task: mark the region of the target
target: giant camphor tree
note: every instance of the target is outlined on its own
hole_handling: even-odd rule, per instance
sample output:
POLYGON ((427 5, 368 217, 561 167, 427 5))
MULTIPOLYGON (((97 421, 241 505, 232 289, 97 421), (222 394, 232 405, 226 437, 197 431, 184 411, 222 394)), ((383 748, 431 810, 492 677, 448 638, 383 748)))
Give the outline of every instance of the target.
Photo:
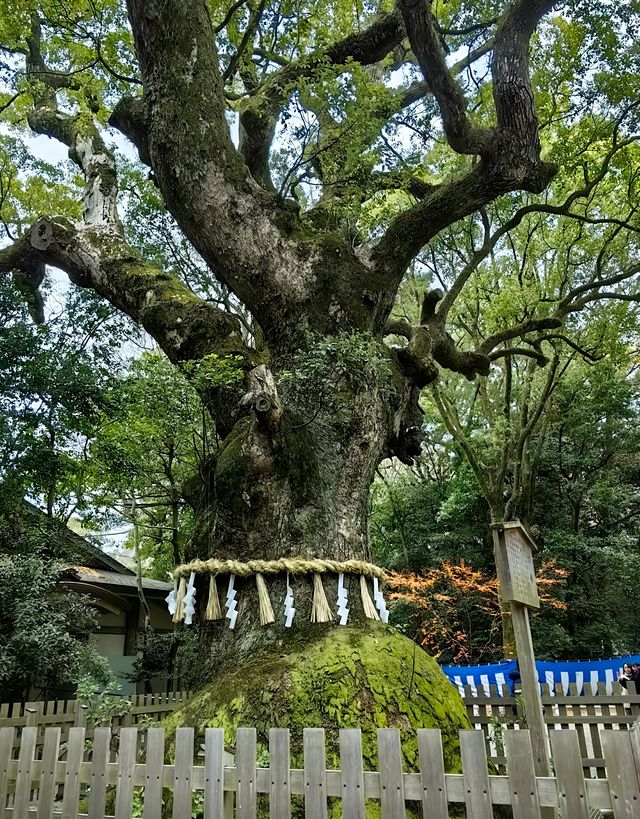
MULTIPOLYGON (((431 289, 425 296, 420 323, 408 330, 405 346, 385 345, 384 339, 399 328, 388 323, 403 276, 439 232, 515 190, 541 195, 559 169, 543 156, 528 56, 537 27, 555 4, 550 0, 430 3, 419 0, 369 6, 326 0, 299 3, 240 0, 230 6, 204 0, 129 0, 126 11, 108 0, 52 0, 46 3, 18 2, 2 14, 6 116, 11 124, 65 144, 83 179, 82 209, 69 200, 63 213, 46 212, 29 225, 4 214, 12 240, 0 253, 0 270, 11 272, 38 312, 37 288, 47 265, 64 271, 74 284, 93 289, 144 327, 174 364, 190 363, 222 444, 203 476, 192 555, 242 560, 297 557, 367 560, 367 493, 378 463, 390 456, 409 462, 420 451, 420 392, 444 367, 471 379, 489 374, 492 353, 510 340, 562 324, 563 315, 532 315, 484 340, 477 349, 459 349, 447 329, 447 313, 473 271, 463 270, 446 295, 431 289), (134 144, 174 222, 202 260, 205 277, 219 285, 213 298, 181 275, 178 265, 160 268, 151 254, 140 255, 118 210, 119 171, 106 121, 134 144)), ((402 699, 438 686, 436 677, 400 638, 383 632, 332 631, 334 623, 309 625, 311 585, 297 582, 295 627, 260 626, 250 585, 240 590, 238 626, 204 625, 201 636, 212 674, 224 667, 213 701, 229 701, 252 674, 269 693, 268 675, 306 688, 307 699, 298 695, 303 720, 319 722, 346 713, 381 710, 385 722, 423 722, 430 706, 436 718, 462 721, 461 712, 442 688, 422 715, 402 699), (264 646, 279 652, 260 666, 252 655, 264 646), (360 693, 368 672, 388 680, 360 693), (253 671, 241 670, 248 654, 253 671)), ((589 83, 585 55, 606 32, 607 2, 594 9, 573 1, 535 43, 543 62, 558 63, 559 102, 588 86, 604 118, 627 105, 626 97, 589 83), (574 24, 581 33, 578 46, 565 53, 558 43, 574 24)), ((616 59, 619 73, 631 59, 620 57, 635 23, 627 9, 607 54, 596 51, 600 61, 616 59)), ((269 582, 271 598, 280 611, 286 580, 280 575, 269 582)), ((258 721, 256 698, 246 698, 242 719, 258 721)), ((578 190, 570 201, 561 195, 557 212, 566 212, 582 194, 578 190)), ((275 719, 274 693, 262 705, 275 719)), ((583 298, 603 284, 586 282, 583 298)), ((336 577, 324 583, 334 601, 336 577)), ((352 594, 352 619, 363 620, 352 594)), ((612 125, 607 138, 622 139, 612 125)))

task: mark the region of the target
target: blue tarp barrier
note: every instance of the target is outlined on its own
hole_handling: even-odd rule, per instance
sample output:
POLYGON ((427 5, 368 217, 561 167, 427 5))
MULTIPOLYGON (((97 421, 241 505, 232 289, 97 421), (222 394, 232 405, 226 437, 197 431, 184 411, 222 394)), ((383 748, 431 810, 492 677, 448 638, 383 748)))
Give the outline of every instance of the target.
MULTIPOLYGON (((536 661, 539 683, 550 685, 554 689, 560 683, 566 695, 569 684, 576 684, 581 694, 585 688, 588 693, 596 693, 598 683, 606 683, 607 693, 614 693, 617 679, 625 663, 640 664, 640 654, 631 656, 589 661, 559 662, 536 661)), ((499 692, 507 694, 513 689, 514 681, 508 674, 516 672, 516 660, 487 665, 469 666, 442 666, 442 670, 452 683, 462 691, 467 684, 474 693, 480 687, 489 695, 489 685, 496 685, 499 692)))

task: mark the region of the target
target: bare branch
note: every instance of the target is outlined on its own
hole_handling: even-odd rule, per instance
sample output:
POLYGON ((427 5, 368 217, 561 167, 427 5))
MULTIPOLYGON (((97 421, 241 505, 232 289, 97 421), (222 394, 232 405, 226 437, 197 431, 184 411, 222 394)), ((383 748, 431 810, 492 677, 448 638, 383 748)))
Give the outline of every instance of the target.
POLYGON ((148 166, 152 165, 149 150, 148 119, 144 102, 142 97, 125 96, 118 101, 109 119, 109 124, 123 133, 133 144, 137 148, 140 160, 148 166))
POLYGON ((298 80, 311 76, 319 67, 327 65, 344 65, 352 60, 363 65, 370 65, 380 61, 401 42, 405 34, 400 14, 396 11, 379 16, 368 28, 350 35, 327 48, 319 50, 287 64, 269 76, 265 84, 256 90, 251 103, 240 115, 241 133, 240 151, 254 179, 270 191, 274 189, 268 164, 269 152, 278 118, 298 80))
POLYGON ((511 339, 522 337, 530 333, 545 330, 558 328, 562 326, 562 320, 554 316, 542 318, 532 318, 511 327, 498 332, 488 337, 481 345, 480 350, 487 355, 488 355, 500 344, 511 339))
POLYGON ((231 5, 221 23, 214 28, 215 32, 219 33, 224 30, 230 21, 234 13, 238 10, 244 5, 247 0, 236 0, 236 2, 231 5))
POLYGON ((529 357, 535 359, 540 367, 544 367, 549 363, 549 359, 539 350, 522 347, 505 347, 505 348, 492 352, 489 356, 489 360, 493 362, 501 358, 505 358, 519 356, 529 357))
POLYGON ((223 80, 226 81, 234 76, 239 65, 250 42, 252 42, 258 29, 265 6, 267 0, 261 0, 256 9, 252 10, 247 26, 237 50, 230 60, 228 65, 223 74, 223 80))
POLYGON ((635 135, 619 142, 614 135, 613 145, 604 157, 598 173, 594 176, 582 187, 570 193, 560 205, 537 203, 524 206, 516 211, 509 220, 489 236, 485 230, 483 245, 475 251, 467 263, 458 274, 454 282, 445 295, 438 309, 439 316, 444 320, 466 283, 482 261, 488 257, 502 238, 521 223, 526 216, 535 213, 544 213, 566 217, 589 223, 599 223, 616 224, 620 222, 620 227, 635 228, 627 221, 606 218, 591 219, 583 214, 575 213, 571 209, 574 204, 581 199, 586 199, 606 176, 612 159, 619 151, 640 139, 640 135, 635 135))
POLYGON ((617 274, 604 278, 592 280, 571 290, 559 304, 558 313, 563 315, 580 310, 590 301, 600 298, 619 298, 623 300, 634 301, 638 299, 635 294, 611 293, 600 289, 606 287, 626 281, 640 273, 640 263, 634 263, 617 274))

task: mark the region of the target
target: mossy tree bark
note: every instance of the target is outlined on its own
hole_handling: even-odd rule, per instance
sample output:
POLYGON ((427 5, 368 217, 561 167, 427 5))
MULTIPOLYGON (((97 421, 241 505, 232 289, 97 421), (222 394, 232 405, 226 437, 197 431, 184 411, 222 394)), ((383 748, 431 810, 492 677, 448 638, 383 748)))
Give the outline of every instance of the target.
MULTIPOLYGON (((378 463, 389 455, 408 462, 420 451, 420 392, 443 366, 471 378, 488 372, 492 346, 536 329, 532 322, 484 342, 480 350, 459 351, 446 330, 446 316, 452 302, 437 291, 426 294, 419 327, 387 325, 400 282, 413 259, 439 231, 508 191, 542 191, 556 170, 541 160, 537 121, 527 62, 530 38, 540 17, 553 6, 552 0, 516 0, 507 6, 493 40, 494 123, 477 127, 467 114, 465 96, 448 66, 429 3, 405 0, 371 26, 271 75, 242 119, 242 141, 237 150, 230 137, 214 32, 206 0, 128 0, 129 17, 138 56, 144 95, 120 100, 110 122, 127 135, 150 167, 168 209, 213 273, 252 314, 265 345, 258 350, 244 338, 238 318, 196 297, 183 283, 143 261, 128 247, 116 212, 116 166, 97 129, 58 105, 57 96, 66 79, 46 67, 39 46, 39 22, 35 20, 26 52, 27 76, 34 76, 34 108, 29 119, 33 131, 62 140, 85 176, 84 217, 81 222, 44 216, 14 244, 0 252, 0 271, 14 271, 36 290, 46 263, 62 268, 78 286, 93 288, 145 327, 173 362, 204 361, 211 353, 241 369, 241 379, 202 386, 203 396, 224 442, 216 462, 211 463, 197 508, 198 522, 192 555, 242 558, 296 556, 368 559, 367 493, 378 463), (407 39, 425 77, 421 93, 431 93, 440 109, 446 137, 452 150, 477 158, 464 172, 437 185, 421 187, 417 203, 395 216, 374 245, 356 244, 344 233, 329 231, 321 206, 305 214, 275 193, 267 166, 276 120, 298 80, 312 78, 319 65, 374 64, 407 39), (385 347, 385 335, 400 332, 408 341, 400 351, 385 347)), ((253 651, 257 643, 276 639, 283 648, 287 635, 281 627, 258 628, 248 587, 235 634, 216 625, 203 631, 205 645, 221 639, 230 651, 253 651)), ((309 591, 300 588, 297 623, 307 622, 309 591)), ((283 581, 272 589, 275 604, 281 604, 283 581)))

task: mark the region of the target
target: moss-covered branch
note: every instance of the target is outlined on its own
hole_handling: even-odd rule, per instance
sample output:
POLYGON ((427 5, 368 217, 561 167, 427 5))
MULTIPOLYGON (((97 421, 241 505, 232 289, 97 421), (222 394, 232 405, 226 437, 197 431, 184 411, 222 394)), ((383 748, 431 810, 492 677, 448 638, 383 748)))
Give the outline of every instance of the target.
POLYGON ((16 243, 0 250, 0 273, 29 270, 37 261, 63 269, 75 285, 93 289, 144 327, 154 338, 173 362, 200 358, 212 352, 241 357, 247 367, 252 366, 254 353, 244 342, 237 318, 200 299, 177 279, 145 263, 124 242, 118 232, 110 228, 80 227, 65 218, 41 218, 16 243))

